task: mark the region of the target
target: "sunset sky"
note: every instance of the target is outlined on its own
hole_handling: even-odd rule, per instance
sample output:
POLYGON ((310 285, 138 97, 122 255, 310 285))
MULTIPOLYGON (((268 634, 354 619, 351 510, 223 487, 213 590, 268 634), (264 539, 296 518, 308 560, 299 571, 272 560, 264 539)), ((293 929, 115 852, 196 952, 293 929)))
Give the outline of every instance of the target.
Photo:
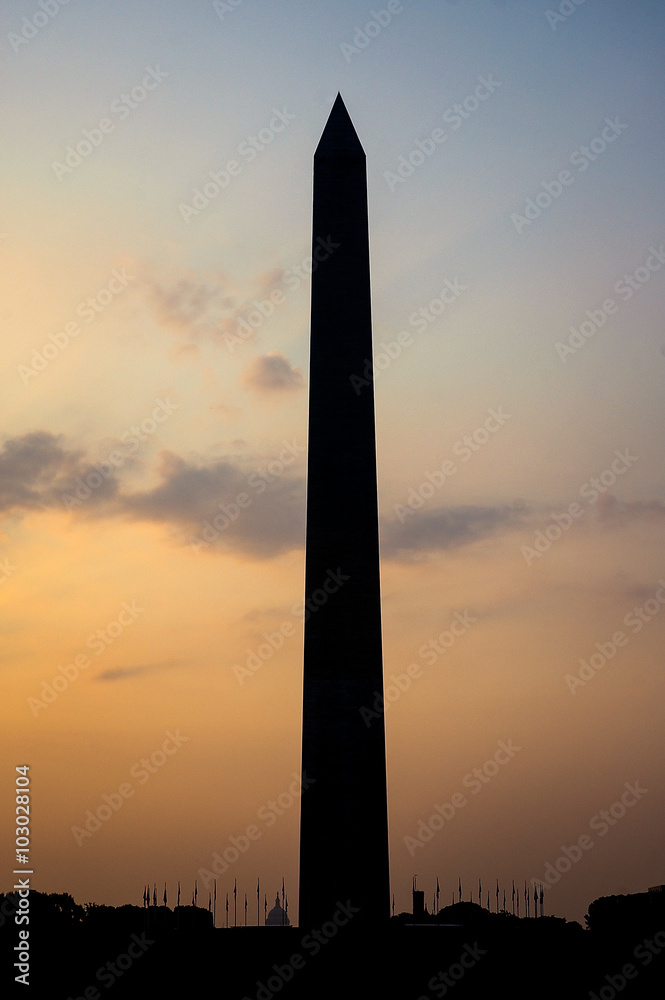
MULTIPOLYGON (((293 920, 297 918, 299 808, 294 779, 300 768, 312 155, 339 90, 366 151, 369 192, 380 516, 391 872, 396 911, 409 909, 413 874, 430 905, 437 876, 445 904, 462 879, 463 895, 506 887, 539 880, 580 837, 587 848, 545 892, 545 911, 582 921, 590 900, 664 883, 663 640, 665 633, 665 467, 663 461, 665 250, 663 155, 665 11, 660 0, 591 0, 577 5, 536 0, 397 0, 161 1, 6 0, 0 12, 0 78, 4 124, 0 164, 2 378, 0 567, 3 794, 13 811, 14 766, 31 766, 34 887, 102 904, 140 903, 145 882, 190 898, 196 878, 202 905, 214 854, 249 842, 218 880, 218 901, 237 884, 255 921, 257 876, 271 904, 284 876, 293 920), (455 796, 459 806, 438 830, 428 820, 455 796)), ((4 891, 11 887, 15 831, 3 820, 4 891)))

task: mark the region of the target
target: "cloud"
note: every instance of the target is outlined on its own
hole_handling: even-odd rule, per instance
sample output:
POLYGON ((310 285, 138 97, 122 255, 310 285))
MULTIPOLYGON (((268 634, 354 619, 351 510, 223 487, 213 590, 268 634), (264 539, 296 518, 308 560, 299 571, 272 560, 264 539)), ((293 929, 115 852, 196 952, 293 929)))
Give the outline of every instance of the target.
POLYGON ((243 373, 242 380, 245 386, 260 393, 267 394, 296 391, 304 387, 305 381, 300 369, 292 367, 290 361, 284 355, 277 351, 273 351, 254 359, 243 373))
MULTIPOLYGON (((154 522, 169 526, 180 544, 192 544, 208 553, 234 551, 257 558, 270 558, 305 545, 305 476, 300 470, 305 448, 285 442, 279 457, 264 457, 261 463, 247 454, 188 460, 169 450, 160 453, 156 467, 157 483, 146 489, 125 489, 121 477, 129 468, 113 468, 106 462, 95 463, 83 450, 68 446, 62 436, 39 430, 5 441, 0 451, 0 513, 25 514, 50 509, 67 510, 72 517, 154 522)), ((413 512, 402 524, 395 520, 381 523, 382 556, 403 561, 463 547, 509 531, 541 528, 547 507, 472 505, 413 512)), ((593 530, 594 524, 612 530, 635 520, 652 526, 665 523, 665 504, 660 500, 621 502, 606 494, 594 508, 594 517, 579 522, 582 531, 593 530)))
MULTIPOLYGON (((187 271, 178 275, 144 276, 142 280, 149 301, 159 323, 172 329, 185 339, 173 357, 178 361, 197 357, 192 350, 187 350, 187 346, 203 338, 210 338, 219 343, 226 337, 238 337, 238 323, 258 308, 255 302, 269 298, 274 290, 282 287, 283 271, 279 267, 255 276, 240 287, 231 276, 220 271, 187 271)), ((241 343, 247 336, 247 330, 243 329, 241 343)), ((276 307, 270 302, 271 312, 276 307)))
POLYGON ((95 677, 95 681, 113 682, 114 681, 123 680, 151 673, 185 665, 187 661, 179 660, 172 660, 159 663, 143 664, 130 667, 118 667, 107 669, 95 677))
MULTIPOLYGON (((64 496, 75 487, 78 479, 84 479, 96 471, 93 465, 84 460, 84 451, 64 447, 62 436, 57 436, 45 431, 35 431, 4 442, 0 455, 0 512, 15 513, 64 506, 64 496)), ((111 475, 105 480, 97 471, 96 476, 101 480, 99 488, 91 493, 94 497, 93 503, 106 502, 115 495, 117 484, 111 475)))
POLYGON ((177 530, 181 541, 197 544, 206 551, 233 550, 259 558, 270 558, 304 545, 304 504, 305 486, 304 477, 290 470, 296 456, 285 454, 288 465, 275 458, 276 475, 264 476, 260 470, 236 459, 219 459, 203 464, 189 462, 171 452, 162 452, 158 469, 161 482, 149 490, 118 496, 118 512, 122 517, 172 524, 177 530))
POLYGON ((220 457, 204 461, 187 460, 169 450, 160 453, 155 471, 159 481, 149 489, 124 490, 120 476, 126 468, 113 469, 108 462, 94 463, 81 450, 67 447, 61 437, 40 430, 5 442, 0 453, 0 512, 19 514, 57 508, 73 517, 120 519, 170 524, 180 541, 187 544, 193 536, 200 538, 207 525, 216 524, 207 533, 215 538, 204 546, 209 551, 232 549, 264 559, 304 545, 305 484, 303 475, 297 471, 304 449, 296 443, 285 442, 278 456, 263 460, 267 465, 247 457, 220 457))
POLYGON ((625 524, 637 520, 655 523, 665 520, 665 503, 659 500, 619 502, 613 495, 608 493, 598 498, 595 510, 597 522, 612 527, 625 524))
POLYGON ((402 560, 439 551, 446 551, 474 543, 499 533, 503 530, 519 528, 531 517, 526 509, 516 507, 494 506, 461 506, 414 513, 403 523, 392 521, 385 525, 381 537, 381 552, 391 558, 402 560))

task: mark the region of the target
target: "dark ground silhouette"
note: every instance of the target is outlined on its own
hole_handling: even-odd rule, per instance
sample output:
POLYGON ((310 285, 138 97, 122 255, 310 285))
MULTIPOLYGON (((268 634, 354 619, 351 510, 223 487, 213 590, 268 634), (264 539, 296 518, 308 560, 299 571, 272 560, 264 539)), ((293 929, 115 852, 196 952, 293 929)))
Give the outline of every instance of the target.
POLYGON ((309 932, 297 927, 243 927, 214 930, 209 910, 196 907, 80 906, 67 894, 48 894, 30 893, 30 986, 14 984, 18 927, 15 923, 16 895, 0 895, 0 950, 3 974, 2 995, 63 1000, 173 996, 270 1000, 274 997, 396 998, 400 1000, 430 1000, 437 997, 485 999, 498 991, 513 998, 611 1000, 616 996, 653 1000, 662 997, 665 984, 665 892, 599 898, 588 907, 587 928, 558 917, 517 918, 508 913, 492 913, 470 902, 455 903, 415 927, 409 914, 399 914, 382 929, 362 927, 343 902, 321 927, 309 932))

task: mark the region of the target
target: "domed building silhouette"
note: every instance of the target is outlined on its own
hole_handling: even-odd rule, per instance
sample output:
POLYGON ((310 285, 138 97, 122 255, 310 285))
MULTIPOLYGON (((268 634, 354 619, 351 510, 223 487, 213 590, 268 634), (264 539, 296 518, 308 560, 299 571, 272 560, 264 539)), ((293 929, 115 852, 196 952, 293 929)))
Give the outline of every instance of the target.
POLYGON ((290 921, 286 912, 279 903, 279 894, 276 895, 275 905, 266 916, 265 923, 266 926, 290 926, 290 921))

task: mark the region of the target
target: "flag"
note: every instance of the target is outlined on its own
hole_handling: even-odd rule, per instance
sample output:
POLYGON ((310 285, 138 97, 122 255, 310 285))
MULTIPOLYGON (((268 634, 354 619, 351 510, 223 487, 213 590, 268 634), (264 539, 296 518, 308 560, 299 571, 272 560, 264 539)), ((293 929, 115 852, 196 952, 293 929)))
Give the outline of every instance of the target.
POLYGON ((461 902, 462 889, 461 884, 461 877, 459 877, 458 882, 458 898, 461 902))
POLYGON ((167 904, 167 886, 165 881, 164 886, 164 888, 163 903, 165 907, 167 904))
POLYGON ((181 892, 180 881, 178 881, 177 900, 177 904, 179 908, 180 905, 180 898, 181 892))
POLYGON ((198 893, 197 880, 195 880, 194 899, 195 900, 194 904, 196 907, 197 903, 198 893))

